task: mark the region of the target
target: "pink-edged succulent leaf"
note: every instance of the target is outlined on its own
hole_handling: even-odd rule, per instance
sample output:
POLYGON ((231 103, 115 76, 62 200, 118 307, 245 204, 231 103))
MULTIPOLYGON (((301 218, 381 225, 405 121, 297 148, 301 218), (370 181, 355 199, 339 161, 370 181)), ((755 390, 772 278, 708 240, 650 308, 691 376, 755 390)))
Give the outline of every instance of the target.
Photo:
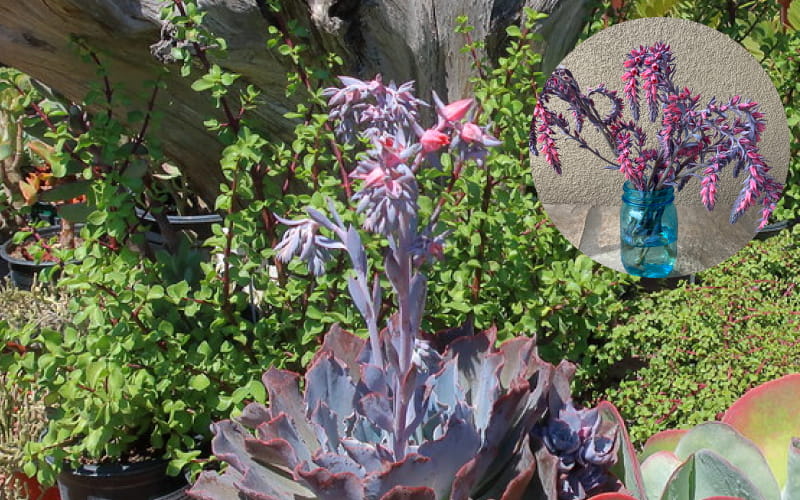
POLYGON ((780 489, 763 455, 756 445, 728 425, 720 422, 708 422, 698 425, 687 432, 680 440, 675 450, 675 455, 682 460, 686 460, 693 454, 703 449, 712 450, 728 461, 753 483, 765 498, 778 498, 780 494, 780 489))
MULTIPOLYGON (((291 451, 291 455, 282 455, 285 459, 291 461, 286 463, 276 462, 280 465, 285 467, 294 468, 298 462, 309 460, 312 452, 307 443, 303 441, 299 434, 295 425, 295 421, 289 417, 284 413, 280 413, 274 418, 260 424, 256 428, 256 434, 259 440, 263 442, 278 440, 282 440, 291 451)), ((288 449, 285 453, 289 453, 288 449)))
POLYGON ((734 428, 757 445, 764 454, 772 472, 781 488, 787 483, 788 448, 792 438, 800 435, 800 374, 791 374, 763 384, 749 391, 732 405, 725 413, 721 420, 734 428))
POLYGON ((325 353, 317 358, 306 373, 305 398, 306 411, 315 410, 319 403, 325 403, 340 422, 339 434, 343 435, 345 426, 343 420, 354 412, 354 408, 356 389, 354 382, 349 375, 347 367, 331 353, 325 353))
POLYGON ((665 451, 674 452, 680 439, 688 431, 685 429, 668 429, 659 432, 647 439, 642 452, 639 457, 640 464, 642 463, 651 455, 659 451, 665 451))
POLYGON ((619 445, 616 464, 611 470, 624 484, 626 488, 630 491, 631 495, 641 500, 647 500, 640 464, 637 458, 636 453, 626 429, 622 418, 615 406, 609 402, 605 401, 601 401, 597 407, 602 419, 616 423, 618 429, 620 442, 619 445))
POLYGON ((266 421, 271 417, 283 413, 292 417, 299 436, 309 449, 317 449, 319 445, 314 431, 304 417, 305 403, 299 389, 300 374, 285 370, 279 370, 272 367, 262 376, 262 381, 267 390, 270 403, 269 409, 266 413, 258 402, 247 406, 242 414, 248 416, 240 422, 253 429, 261 422, 266 421), (247 410, 252 405, 256 405, 253 409, 247 410))
POLYGON ((530 378, 535 373, 549 365, 539 358, 536 348, 536 342, 533 338, 521 336, 504 341, 497 349, 503 354, 504 361, 502 369, 500 373, 500 381, 503 387, 509 387, 513 378, 520 377, 526 379, 530 378))
POLYGON ((282 439, 263 440, 255 439, 248 439, 245 443, 245 449, 251 455, 253 459, 262 463, 269 463, 292 469, 299 464, 297 456, 292 446, 286 440, 282 439))
POLYGON ((322 467, 306 470, 299 467, 295 470, 296 475, 304 480, 309 486, 319 500, 361 500, 365 498, 362 479, 352 472, 335 472, 322 467))
POLYGON ((392 413, 391 403, 386 395, 375 392, 371 392, 362 397, 358 403, 360 412, 373 424, 379 428, 389 432, 393 431, 394 427, 394 417, 392 413))
MULTIPOLYGON (((360 365, 356 361, 362 356, 366 342, 364 339, 344 330, 338 324, 334 324, 325 335, 321 349, 315 354, 315 358, 325 353, 332 353, 335 358, 339 360, 346 366, 352 370, 358 370, 360 365)), ((357 380, 360 375, 358 371, 352 372, 351 370, 350 376, 353 380, 357 380)))
POLYGON ((788 469, 788 474, 787 481, 783 488, 781 500, 800 500, 800 438, 792 438, 789 448, 788 469))
POLYGON ((370 498, 377 498, 397 486, 425 486, 432 489, 440 499, 449 496, 452 481, 456 473, 469 458, 475 455, 480 445, 480 437, 473 425, 457 418, 451 418, 444 435, 438 439, 424 442, 418 448, 418 453, 407 455, 404 460, 391 465, 387 471, 367 478, 365 482, 365 489, 370 498))
POLYGON ((321 448, 330 451, 337 450, 340 440, 344 437, 343 430, 342 420, 330 409, 325 401, 319 401, 316 407, 312 412, 309 419, 312 424, 321 448))
POLYGON ((209 471, 203 471, 199 476, 192 488, 187 492, 190 497, 200 500, 210 500, 233 499, 238 497, 238 491, 234 484, 240 482, 242 477, 241 473, 229 466, 229 471, 221 475, 215 472, 209 471))
POLYGON ((364 443, 354 439, 347 438, 342 440, 342 445, 349 457, 359 464, 368 473, 377 473, 391 464, 389 451, 381 448, 380 445, 375 445, 364 443))
POLYGON ((674 471, 667 484, 660 500, 700 500, 715 496, 739 496, 748 500, 767 500, 759 491, 755 485, 745 477, 742 471, 714 451, 703 449, 693 454, 674 471))
POLYGON ((645 491, 648 499, 653 499, 657 500, 661 498, 661 493, 663 492, 668 481, 674 472, 680 466, 682 462, 672 451, 661 450, 653 453, 646 459, 642 462, 641 467, 644 483, 645 491))
POLYGON ((436 500, 435 492, 431 488, 425 487, 416 487, 396 486, 380 498, 380 500, 436 500))
MULTIPOLYGON (((495 400, 491 407, 490 416, 484 434, 484 444, 474 458, 458 471, 453 483, 452 498, 465 498, 472 491, 484 491, 489 485, 504 484, 498 478, 513 459, 519 459, 518 454, 529 451, 520 448, 520 443, 528 441, 527 433, 533 423, 540 419, 546 410, 548 392, 551 386, 550 381, 553 371, 552 366, 541 361, 535 353, 535 343, 533 339, 528 338, 521 342, 516 339, 507 341, 499 346, 498 353, 502 354, 515 353, 503 363, 502 369, 513 368, 513 372, 501 371, 499 377, 501 386, 505 393, 495 400), (528 381, 532 373, 539 373, 535 380, 528 381), (519 348, 513 350, 510 345, 519 348), (516 357, 524 354, 530 356, 516 357)), ((519 474, 527 475, 527 468, 521 467, 519 474)), ((515 470, 520 467, 512 466, 515 470)))
POLYGON ((531 449, 528 436, 524 438, 521 452, 514 454, 512 458, 501 471, 501 474, 489 489, 473 496, 477 500, 497 498, 504 500, 522 500, 528 498, 539 498, 541 494, 541 485, 534 480, 537 467, 536 459, 531 449))
POLYGON ((289 477, 289 472, 278 467, 259 462, 248 452, 246 442, 253 437, 239 422, 224 420, 211 425, 215 435, 212 441, 212 445, 215 455, 230 464, 222 475, 209 472, 200 476, 189 492, 192 496, 206 500, 229 500, 233 498, 243 498, 255 500, 265 500, 293 498, 297 500, 314 498, 314 494, 306 488, 289 477))

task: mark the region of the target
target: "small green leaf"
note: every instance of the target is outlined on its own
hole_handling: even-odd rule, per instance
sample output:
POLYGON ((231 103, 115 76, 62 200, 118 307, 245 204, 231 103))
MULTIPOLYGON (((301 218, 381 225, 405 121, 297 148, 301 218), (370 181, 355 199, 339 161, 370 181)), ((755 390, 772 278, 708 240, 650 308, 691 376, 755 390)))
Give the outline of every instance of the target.
POLYGON ((200 374, 192 377, 189 382, 189 386, 193 389, 199 391, 203 391, 209 387, 211 382, 209 378, 204 374, 200 374))
POLYGON ((58 205, 58 212, 61 217, 73 222, 78 223, 85 222, 89 215, 94 209, 85 203, 73 203, 75 204, 58 205))
POLYGON ((506 28, 506 32, 510 37, 519 38, 521 35, 521 31, 519 27, 515 25, 511 25, 506 28))
POLYGON ((106 211, 97 210, 87 215, 86 222, 92 225, 99 225, 103 224, 106 220, 108 215, 106 211))

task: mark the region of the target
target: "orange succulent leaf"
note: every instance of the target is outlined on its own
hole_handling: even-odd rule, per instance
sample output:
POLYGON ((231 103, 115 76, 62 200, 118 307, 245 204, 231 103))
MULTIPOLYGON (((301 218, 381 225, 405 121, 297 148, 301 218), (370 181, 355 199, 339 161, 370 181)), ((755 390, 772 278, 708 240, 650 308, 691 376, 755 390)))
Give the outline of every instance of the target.
POLYGON ((39 182, 38 178, 30 179, 30 176, 29 179, 25 181, 20 181, 19 184, 20 191, 27 205, 31 205, 35 203, 38 198, 39 186, 39 182))
POLYGON ((49 164, 53 162, 53 156, 55 153, 55 149, 51 146, 43 141, 37 140, 32 140, 27 143, 27 146, 30 151, 49 164))

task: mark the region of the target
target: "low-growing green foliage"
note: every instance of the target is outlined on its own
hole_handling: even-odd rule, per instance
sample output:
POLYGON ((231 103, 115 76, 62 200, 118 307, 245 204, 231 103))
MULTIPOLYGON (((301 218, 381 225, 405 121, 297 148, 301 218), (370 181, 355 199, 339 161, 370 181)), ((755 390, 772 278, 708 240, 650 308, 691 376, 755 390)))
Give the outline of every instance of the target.
POLYGON ((785 374, 800 371, 800 291, 797 287, 800 282, 800 226, 766 240, 755 240, 728 260, 698 275, 700 284, 685 284, 673 290, 660 291, 631 302, 627 318, 618 326, 602 334, 604 344, 590 348, 591 364, 584 364, 585 383, 595 387, 606 387, 592 394, 614 402, 630 425, 631 438, 637 442, 660 430, 691 425, 713 419, 748 389, 785 374), (632 366, 641 368, 626 373, 618 384, 611 374, 632 366))

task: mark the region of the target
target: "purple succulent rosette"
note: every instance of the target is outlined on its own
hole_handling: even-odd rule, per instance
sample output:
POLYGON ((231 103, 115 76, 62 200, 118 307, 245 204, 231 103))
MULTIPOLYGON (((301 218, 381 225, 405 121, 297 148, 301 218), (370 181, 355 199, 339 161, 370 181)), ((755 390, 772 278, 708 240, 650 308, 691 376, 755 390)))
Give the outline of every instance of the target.
POLYGON ((700 179, 700 195, 702 203, 709 211, 714 209, 720 172, 728 166, 734 179, 743 174, 742 188, 732 207, 729 221, 734 224, 746 210, 759 204, 762 208, 759 227, 766 225, 784 186, 768 175, 770 168, 759 151, 758 144, 766 127, 764 116, 757 103, 737 95, 722 103, 713 98, 702 108, 699 95, 695 95, 687 88, 679 88, 674 84, 675 62, 669 45, 660 42, 651 46, 632 49, 623 64, 623 97, 601 85, 583 93, 569 70, 560 66, 548 79, 540 95, 532 118, 529 141, 531 153, 537 156, 541 151, 546 162, 560 175, 562 168, 556 140, 558 131, 592 153, 610 168, 619 170, 634 187, 643 191, 654 191, 670 185, 680 191, 692 177, 700 179), (655 147, 649 147, 646 134, 639 125, 642 93, 649 121, 654 122, 661 116, 655 147), (603 136, 612 154, 606 155, 589 145, 582 134, 587 121, 603 136), (547 107, 552 98, 567 102, 571 120, 547 107), (599 95, 610 102, 610 112, 604 116, 597 110, 594 99, 599 95), (625 102, 633 119, 625 121, 622 115, 625 102))

